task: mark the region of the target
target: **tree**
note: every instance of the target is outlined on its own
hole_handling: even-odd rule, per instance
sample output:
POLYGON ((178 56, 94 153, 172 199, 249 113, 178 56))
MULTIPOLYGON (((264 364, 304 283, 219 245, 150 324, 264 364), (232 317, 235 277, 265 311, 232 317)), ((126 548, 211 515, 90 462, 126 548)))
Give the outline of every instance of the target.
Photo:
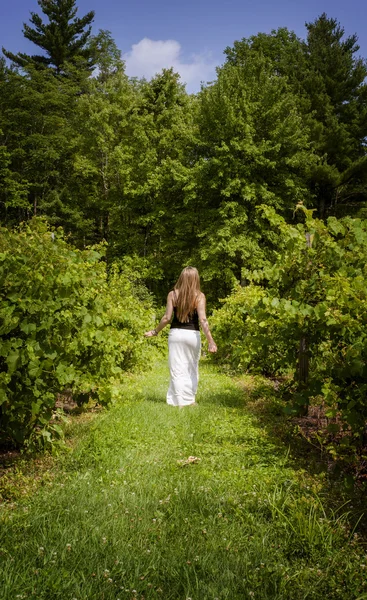
POLYGON ((295 202, 309 200, 307 185, 307 174, 315 160, 309 141, 308 132, 297 109, 297 101, 285 77, 275 76, 267 60, 258 53, 254 53, 242 64, 237 65, 227 64, 218 71, 217 82, 201 90, 198 120, 200 145, 193 172, 196 196, 201 202, 195 216, 195 222, 200 224, 198 235, 200 243, 196 250, 197 261, 205 279, 211 280, 217 295, 222 297, 229 292, 235 280, 241 280, 245 267, 260 268, 269 256, 269 249, 277 243, 278 237, 264 225, 258 214, 258 205, 267 204, 291 220, 295 202))
MULTIPOLYGON (((68 78, 56 76, 46 69, 41 70, 28 66, 25 76, 8 68, 0 76, 0 140, 2 169, 4 177, 0 190, 0 202, 6 207, 1 216, 8 225, 30 218, 34 215, 47 214, 58 224, 65 206, 62 199, 69 184, 68 179, 76 140, 73 128, 73 115, 77 98, 77 89, 74 83, 68 78)), ((74 213, 73 222, 77 221, 74 213)))
POLYGON ((101 82, 106 82, 112 75, 122 71, 124 68, 124 63, 121 58, 121 53, 111 35, 111 32, 107 30, 99 30, 98 34, 91 37, 89 41, 88 46, 91 55, 95 57, 95 65, 97 72, 97 79, 101 82))
POLYGON ((195 140, 193 134, 195 100, 189 97, 177 74, 171 69, 165 69, 149 82, 134 83, 135 100, 130 110, 121 122, 125 132, 117 148, 120 158, 119 177, 121 193, 117 196, 117 201, 112 211, 111 254, 116 257, 127 254, 136 256, 146 268, 149 287, 158 294, 174 282, 177 273, 190 259, 193 245, 197 243, 195 217, 187 205, 188 189, 192 183, 191 174, 193 159, 192 150, 195 140))
POLYGON ((228 64, 239 66, 244 66, 253 54, 259 54, 269 63, 269 67, 273 70, 274 74, 281 76, 286 76, 291 83, 294 89, 299 82, 300 84, 306 67, 305 42, 296 36, 294 32, 290 31, 286 28, 280 28, 277 30, 272 30, 270 34, 262 33, 234 42, 233 48, 227 47, 224 52, 228 64))
MULTIPOLYGON (((9 213, 26 209, 28 205, 28 182, 21 178, 17 172, 12 169, 12 161, 13 157, 12 152, 14 149, 9 141, 9 117, 8 112, 14 100, 14 86, 17 75, 6 67, 5 60, 0 57, 0 205, 2 208, 2 219, 4 223, 8 222, 9 213)), ((15 129, 20 124, 14 124, 15 129)))
MULTIPOLYGON (((99 75, 89 81, 87 92, 80 97, 76 106, 75 121, 75 134, 78 140, 73 162, 72 176, 69 185, 73 197, 77 198, 78 205, 83 207, 86 228, 79 229, 90 243, 104 239, 110 241, 111 233, 111 213, 119 212, 118 206, 124 206, 124 191, 133 141, 133 129, 135 94, 124 71, 122 60, 111 72, 109 68, 100 69, 99 75)), ((128 235, 128 240, 134 234, 130 231, 128 235)), ((105 59, 103 65, 108 64, 105 59)))
POLYGON ((345 37, 345 30, 335 19, 329 18, 324 12, 315 22, 306 24, 308 32, 306 51, 308 73, 304 80, 304 90, 310 100, 313 113, 315 146, 320 156, 325 156, 324 167, 320 175, 317 171, 311 182, 318 199, 318 208, 321 218, 331 213, 337 203, 350 203, 351 198, 359 203, 367 201, 367 164, 365 146, 367 134, 367 85, 365 81, 367 74, 367 61, 355 56, 359 49, 356 35, 345 37))
POLYGON ((83 18, 77 18, 76 0, 37 0, 42 11, 48 18, 49 22, 45 23, 40 16, 32 11, 30 21, 34 27, 24 23, 23 35, 43 50, 44 54, 40 55, 28 55, 24 53, 13 54, 3 48, 3 53, 14 63, 23 68, 30 65, 41 67, 48 67, 54 70, 56 74, 64 73, 67 63, 77 65, 81 63, 91 70, 94 63, 93 57, 87 45, 91 31, 91 24, 94 18, 94 11, 90 11, 83 18))
POLYGON ((356 34, 345 38, 345 31, 335 19, 328 18, 325 13, 312 23, 306 24, 308 35, 306 41, 300 40, 294 33, 282 28, 267 34, 261 33, 248 39, 235 42, 233 48, 226 48, 227 64, 243 66, 254 54, 263 56, 276 76, 286 76, 294 94, 305 125, 309 129, 313 147, 321 159, 310 172, 309 187, 314 197, 313 204, 317 207, 319 216, 324 217, 336 211, 340 204, 344 205, 344 211, 352 212, 367 199, 367 164, 365 148, 365 141, 367 134, 367 87, 365 80, 367 73, 366 61, 355 56, 359 49, 356 34))

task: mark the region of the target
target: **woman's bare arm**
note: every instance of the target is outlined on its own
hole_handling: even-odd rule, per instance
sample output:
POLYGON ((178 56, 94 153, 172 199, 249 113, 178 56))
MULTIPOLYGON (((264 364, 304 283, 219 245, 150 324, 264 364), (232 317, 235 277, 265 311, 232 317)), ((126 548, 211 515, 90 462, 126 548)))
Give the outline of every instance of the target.
POLYGON ((153 330, 149 331, 144 334, 145 337, 151 337, 156 335, 171 321, 173 310, 173 293, 169 292, 167 299, 166 310, 158 326, 153 330))
POLYGON ((200 324, 208 342, 208 348, 209 352, 213 352, 213 353, 217 352, 217 347, 213 339, 210 331, 209 324, 206 317, 206 299, 204 294, 201 294, 200 298, 198 302, 197 308, 200 324))

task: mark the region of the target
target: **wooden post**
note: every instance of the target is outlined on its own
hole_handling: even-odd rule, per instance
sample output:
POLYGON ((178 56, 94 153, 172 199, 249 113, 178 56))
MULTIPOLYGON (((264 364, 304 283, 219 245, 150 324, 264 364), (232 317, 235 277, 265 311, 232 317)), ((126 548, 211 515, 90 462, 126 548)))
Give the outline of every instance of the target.
POLYGON ((305 384, 307 383, 308 379, 309 370, 308 351, 307 341, 305 337, 300 339, 299 350, 298 373, 298 379, 300 383, 305 384))
MULTIPOLYGON (((299 346, 298 367, 298 371, 297 378, 300 386, 305 387, 308 381, 309 371, 309 364, 308 345, 306 337, 301 337, 299 346)), ((306 240, 307 248, 310 248, 312 244, 310 232, 305 234, 306 240)), ((300 411, 304 417, 308 414, 308 405, 305 404, 300 411)))

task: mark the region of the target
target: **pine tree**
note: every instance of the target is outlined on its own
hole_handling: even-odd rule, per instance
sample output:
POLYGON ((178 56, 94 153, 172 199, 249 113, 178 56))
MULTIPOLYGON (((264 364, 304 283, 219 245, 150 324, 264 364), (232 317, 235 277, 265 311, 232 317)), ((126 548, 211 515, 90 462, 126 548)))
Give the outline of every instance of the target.
POLYGON ((28 55, 24 53, 13 54, 3 48, 4 55, 17 65, 23 67, 30 65, 48 67, 54 69, 57 74, 62 73, 66 64, 77 64, 83 60, 90 70, 93 66, 93 57, 88 45, 91 29, 91 24, 94 18, 94 11, 90 11, 83 18, 77 18, 76 0, 37 0, 42 11, 48 18, 48 23, 43 21, 40 15, 32 12, 30 21, 34 27, 24 23, 23 35, 43 50, 44 54, 40 55, 28 55))
POLYGON ((320 160, 310 171, 309 187, 314 197, 313 202, 322 218, 336 212, 353 213, 367 201, 367 160, 365 146, 367 131, 367 62, 358 56, 357 35, 345 36, 345 30, 336 19, 330 18, 324 13, 313 22, 306 24, 308 33, 306 41, 302 41, 286 29, 280 29, 269 34, 261 34, 234 43, 233 48, 226 48, 227 65, 245 65, 254 54, 264 57, 276 76, 286 76, 294 94, 305 126, 310 132, 312 144, 320 160))
POLYGON ((367 87, 365 81, 367 74, 367 62, 355 56, 359 49, 356 35, 345 37, 344 28, 334 19, 330 18, 324 13, 315 22, 306 24, 308 32, 307 43, 307 49, 308 75, 305 80, 305 90, 311 100, 311 108, 315 113, 316 118, 325 128, 325 134, 322 140, 322 151, 327 152, 329 164, 335 164, 340 171, 349 167, 352 161, 361 157, 364 153, 364 140, 366 136, 366 116, 367 112, 365 103, 367 87))
MULTIPOLYGON (((55 77, 50 70, 27 67, 27 76, 22 75, 13 69, 0 70, 0 221, 8 225, 27 219, 34 215, 48 215, 57 223, 64 222, 63 211, 69 210, 64 201, 65 192, 67 188, 76 138, 74 133, 72 119, 78 99, 78 88, 70 78, 55 77)), ((77 219, 73 216, 74 224, 77 219)))

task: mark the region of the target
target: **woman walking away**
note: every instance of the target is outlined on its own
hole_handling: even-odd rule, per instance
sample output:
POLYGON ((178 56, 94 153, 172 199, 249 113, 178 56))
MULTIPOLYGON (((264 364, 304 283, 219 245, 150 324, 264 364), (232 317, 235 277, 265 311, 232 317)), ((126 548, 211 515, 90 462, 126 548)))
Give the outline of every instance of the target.
POLYGON ((145 333, 145 337, 155 336, 170 322, 173 315, 168 341, 169 353, 170 385, 167 394, 167 404, 176 406, 196 405, 195 399, 198 383, 198 365, 201 349, 201 341, 199 327, 200 323, 208 342, 208 350, 213 353, 217 351, 217 347, 211 335, 206 315, 206 301, 205 296, 200 290, 200 280, 198 270, 193 267, 186 267, 182 272, 172 291, 168 293, 166 311, 156 329, 145 333))

